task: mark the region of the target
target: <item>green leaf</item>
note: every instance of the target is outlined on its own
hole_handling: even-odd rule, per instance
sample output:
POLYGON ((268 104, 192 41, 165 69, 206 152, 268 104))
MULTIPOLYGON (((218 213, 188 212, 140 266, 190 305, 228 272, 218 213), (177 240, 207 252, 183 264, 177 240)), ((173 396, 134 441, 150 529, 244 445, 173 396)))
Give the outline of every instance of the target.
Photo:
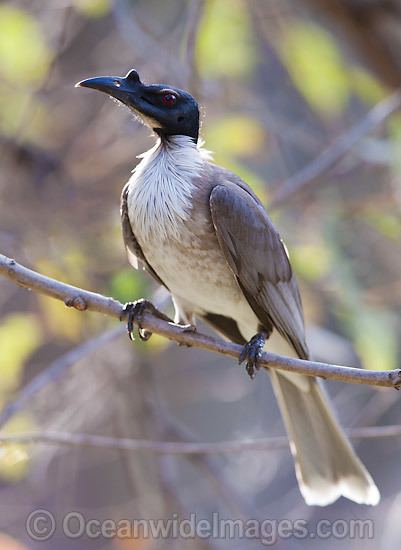
POLYGON ((266 148, 266 135, 263 127, 260 122, 249 116, 243 115, 231 115, 211 122, 204 126, 206 142, 211 149, 223 154, 236 155, 247 157, 256 155, 261 151, 266 148))
MULTIPOLYGON (((12 482, 16 482, 22 479, 26 474, 29 464, 30 458, 28 452, 28 448, 25 444, 11 443, 4 443, 0 445, 0 477, 12 482)), ((2 429, 2 433, 11 435, 31 431, 34 427, 31 417, 25 413, 20 413, 13 416, 2 429)))
POLYGON ((401 220, 400 216, 393 215, 389 213, 381 212, 375 212, 373 211, 365 216, 367 223, 373 227, 377 231, 382 235, 387 238, 395 240, 396 239, 398 240, 401 234, 401 220))
POLYGON ((297 87, 312 106, 327 115, 335 115, 343 110, 348 99, 350 90, 349 78, 340 52, 332 36, 321 27, 309 22, 290 22, 277 43, 279 54, 297 87))
POLYGON ((141 298, 146 294, 146 289, 147 285, 145 280, 141 273, 137 273, 131 268, 125 268, 114 275, 110 283, 110 294, 115 298, 123 303, 141 298))
POLYGON ((227 76, 232 77, 249 75, 252 71, 256 61, 256 53, 253 46, 253 40, 250 21, 246 6, 239 0, 209 0, 206 5, 200 27, 196 48, 196 60, 201 74, 212 77, 219 76, 227 76))
POLYGON ((353 339, 357 350, 365 367, 372 370, 390 370, 397 367, 398 357, 398 344, 397 325, 392 315, 384 311, 367 309, 359 310, 353 321, 353 339))
POLYGON ((352 67, 350 70, 351 85, 354 92, 358 94, 362 99, 368 103, 373 104, 377 103, 385 97, 386 91, 382 84, 369 73, 365 70, 359 67, 352 67))
POLYGON ((39 85, 48 72, 51 59, 51 53, 44 39, 44 35, 35 19, 24 10, 8 5, 1 5, 0 10, 0 76, 12 83, 18 85, 28 84, 39 85))
POLYGON ((300 245, 291 246, 291 261, 295 271, 299 276, 309 280, 316 280, 326 275, 330 269, 332 261, 332 257, 328 246, 324 242, 320 243, 308 243, 300 245))
POLYGON ((111 10, 112 0, 73 0, 73 3, 77 10, 81 11, 81 12, 90 17, 101 17, 105 15, 111 10))
POLYGON ((5 393, 13 391, 19 384, 24 364, 29 355, 37 348, 41 340, 41 335, 37 319, 33 314, 11 314, 4 318, 0 326, 0 392, 5 393))

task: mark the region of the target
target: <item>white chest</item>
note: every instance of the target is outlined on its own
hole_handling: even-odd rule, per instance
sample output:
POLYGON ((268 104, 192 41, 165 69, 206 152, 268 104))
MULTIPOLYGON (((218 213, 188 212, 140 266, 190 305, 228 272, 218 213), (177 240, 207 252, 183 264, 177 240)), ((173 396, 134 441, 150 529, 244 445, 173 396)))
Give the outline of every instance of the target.
POLYGON ((128 194, 128 210, 131 226, 145 256, 149 263, 174 296, 182 299, 192 307, 193 312, 198 313, 205 311, 233 317, 248 317, 252 313, 223 255, 216 238, 201 213, 192 211, 192 199, 197 187, 193 183, 194 178, 201 177, 205 159, 192 142, 181 141, 182 136, 175 136, 174 141, 166 146, 159 144, 144 155, 142 160, 135 170, 131 179, 128 194))
POLYGON ((128 200, 128 211, 131 224, 135 235, 141 244, 152 239, 163 241, 169 238, 179 238, 181 223, 188 219, 190 213, 194 189, 193 180, 201 175, 205 160, 207 155, 200 149, 186 136, 175 136, 165 143, 159 142, 150 150, 142 156, 142 160, 135 169, 129 183, 128 200))

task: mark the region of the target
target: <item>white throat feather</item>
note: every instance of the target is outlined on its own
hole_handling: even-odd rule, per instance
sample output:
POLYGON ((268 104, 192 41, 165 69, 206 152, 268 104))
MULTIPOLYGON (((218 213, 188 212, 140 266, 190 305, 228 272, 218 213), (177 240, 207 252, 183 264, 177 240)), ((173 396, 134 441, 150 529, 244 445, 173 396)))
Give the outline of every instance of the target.
POLYGON ((159 139, 153 148, 139 156, 142 160, 135 168, 129 182, 128 201, 128 211, 130 220, 134 233, 139 240, 147 240, 151 238, 162 241, 168 238, 179 238, 179 229, 180 223, 188 218, 191 208, 191 199, 194 188, 193 179, 200 176, 204 162, 211 157, 209 152, 202 148, 202 142, 198 146, 187 136, 177 135, 163 141, 159 139))

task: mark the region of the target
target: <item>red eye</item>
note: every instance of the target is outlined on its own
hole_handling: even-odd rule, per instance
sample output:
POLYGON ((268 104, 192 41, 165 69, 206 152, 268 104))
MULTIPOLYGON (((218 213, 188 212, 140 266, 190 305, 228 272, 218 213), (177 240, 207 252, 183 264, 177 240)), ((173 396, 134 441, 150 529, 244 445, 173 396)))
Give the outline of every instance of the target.
POLYGON ((166 93, 162 95, 162 102, 165 106, 170 107, 171 107, 176 103, 176 99, 177 99, 175 95, 171 93, 166 93))

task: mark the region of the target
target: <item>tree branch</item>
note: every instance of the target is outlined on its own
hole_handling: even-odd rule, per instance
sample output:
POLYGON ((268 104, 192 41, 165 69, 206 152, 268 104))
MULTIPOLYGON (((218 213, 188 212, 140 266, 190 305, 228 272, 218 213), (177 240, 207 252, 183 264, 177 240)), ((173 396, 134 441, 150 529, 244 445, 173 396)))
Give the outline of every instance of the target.
POLYGON ((289 199, 313 185, 317 179, 326 173, 352 149, 362 138, 388 118, 392 114, 401 108, 401 91, 397 91, 374 106, 367 114, 364 118, 339 138, 316 158, 284 182, 277 186, 269 206, 269 209, 275 208, 281 205, 289 199))
POLYGON ((0 412, 0 431, 13 415, 14 415, 23 408, 27 401, 51 381, 57 379, 68 368, 74 365, 86 355, 93 352, 122 334, 122 326, 116 328, 110 329, 90 339, 75 347, 65 354, 58 358, 20 389, 18 393, 8 402, 3 407, 0 412))
MULTIPOLYGON (((63 301, 68 307, 72 307, 80 311, 95 311, 124 321, 123 305, 115 299, 69 285, 42 275, 19 264, 14 260, 0 254, 0 274, 22 287, 63 301)), ((266 368, 277 368, 282 370, 344 382, 386 387, 398 388, 401 384, 401 370, 397 369, 390 371, 373 371, 304 360, 281 356, 271 353, 264 352, 258 364, 266 368)), ((142 324, 143 328, 185 345, 207 350, 236 358, 240 356, 242 346, 217 339, 198 333, 184 332, 178 326, 161 320, 150 314, 146 313, 143 317, 142 324)))
POLYGON ((195 2, 191 2, 188 7, 187 36, 186 44, 185 63, 186 69, 188 73, 187 83, 188 91, 193 95, 198 95, 200 80, 195 55, 196 45, 199 26, 201 22, 205 4, 205 0, 196 0, 195 2))
MULTIPOLYGON (((28 432, 16 434, 0 434, 0 445, 9 443, 20 444, 33 444, 37 443, 73 447, 83 447, 130 451, 150 451, 160 454, 183 454, 188 455, 234 453, 245 451, 271 451, 283 449, 288 447, 288 439, 285 435, 252 440, 215 442, 209 443, 201 443, 166 441, 155 441, 139 439, 120 438, 91 434, 50 431, 46 432, 28 432)), ((347 430, 348 436, 353 439, 371 439, 392 438, 401 436, 401 426, 397 425, 374 427, 360 427, 347 430)))

